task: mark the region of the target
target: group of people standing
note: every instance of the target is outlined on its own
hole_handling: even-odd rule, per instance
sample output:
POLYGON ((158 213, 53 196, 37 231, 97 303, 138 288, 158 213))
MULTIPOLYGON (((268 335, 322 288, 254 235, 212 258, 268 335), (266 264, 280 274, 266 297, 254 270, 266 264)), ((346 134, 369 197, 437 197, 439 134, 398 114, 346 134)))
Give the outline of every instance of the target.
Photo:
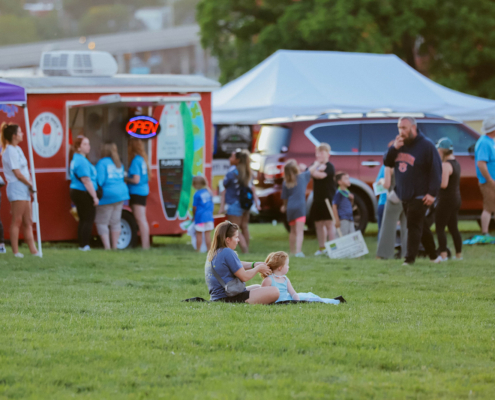
POLYGON ((329 160, 331 149, 330 144, 322 143, 316 147, 315 153, 316 161, 308 168, 303 164, 299 164, 293 159, 286 162, 284 168, 284 181, 282 191, 283 206, 281 208, 281 213, 286 213, 290 231, 289 241, 290 245, 290 252, 297 257, 305 257, 302 248, 304 237, 304 226, 306 222, 306 189, 311 179, 313 179, 313 201, 310 213, 311 217, 315 224, 319 247, 314 256, 326 254, 325 242, 335 239, 335 227, 343 236, 355 231, 353 213, 353 196, 349 189, 351 185, 349 175, 344 172, 335 172, 335 168, 329 160))
POLYGON ((97 230, 105 249, 116 249, 121 231, 121 215, 124 201, 129 200, 140 231, 143 249, 149 248, 149 227, 146 216, 146 204, 149 188, 150 165, 142 140, 130 137, 128 147, 130 165, 128 171, 127 178, 117 150, 116 143, 108 142, 103 145, 101 151, 101 158, 94 167, 87 158, 91 150, 89 138, 82 136, 77 136, 72 146, 70 156, 70 197, 76 208, 79 219, 78 234, 79 250, 84 251, 90 250, 90 243, 92 235, 93 223, 96 223, 97 230))

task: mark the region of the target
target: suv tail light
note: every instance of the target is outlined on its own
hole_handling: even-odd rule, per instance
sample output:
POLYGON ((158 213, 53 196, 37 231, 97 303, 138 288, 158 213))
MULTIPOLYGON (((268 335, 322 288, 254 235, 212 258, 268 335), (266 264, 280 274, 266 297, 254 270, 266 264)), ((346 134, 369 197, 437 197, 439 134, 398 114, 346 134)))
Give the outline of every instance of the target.
POLYGON ((284 174, 284 164, 279 163, 277 164, 269 164, 265 165, 264 172, 265 177, 268 179, 276 179, 283 178, 284 174))

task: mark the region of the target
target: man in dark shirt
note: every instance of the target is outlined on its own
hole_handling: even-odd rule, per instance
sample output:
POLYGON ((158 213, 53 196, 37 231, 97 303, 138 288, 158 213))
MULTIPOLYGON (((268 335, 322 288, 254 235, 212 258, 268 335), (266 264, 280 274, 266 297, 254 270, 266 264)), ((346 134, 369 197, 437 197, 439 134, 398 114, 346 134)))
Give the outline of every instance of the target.
POLYGON ((402 201, 407 220, 408 235, 405 265, 414 264, 421 241, 431 260, 438 262, 433 236, 425 218, 428 208, 433 204, 440 189, 442 170, 441 160, 434 144, 419 131, 415 119, 410 117, 401 117, 398 124, 399 133, 395 140, 394 145, 389 148, 384 158, 384 166, 394 168, 396 183, 395 192, 402 201))

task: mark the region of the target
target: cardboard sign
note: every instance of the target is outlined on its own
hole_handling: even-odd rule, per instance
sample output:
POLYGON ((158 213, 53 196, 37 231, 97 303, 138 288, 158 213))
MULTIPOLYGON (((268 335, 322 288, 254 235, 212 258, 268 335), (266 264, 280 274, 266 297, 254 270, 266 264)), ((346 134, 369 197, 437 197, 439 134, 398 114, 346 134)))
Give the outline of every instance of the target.
POLYGON ((377 196, 379 196, 384 193, 387 193, 388 191, 384 186, 376 182, 374 183, 373 184, 374 194, 377 196))
POLYGON ((367 246, 362 235, 361 231, 355 232, 328 242, 325 245, 327 252, 328 256, 333 259, 351 258, 355 258, 360 257, 369 253, 367 246))

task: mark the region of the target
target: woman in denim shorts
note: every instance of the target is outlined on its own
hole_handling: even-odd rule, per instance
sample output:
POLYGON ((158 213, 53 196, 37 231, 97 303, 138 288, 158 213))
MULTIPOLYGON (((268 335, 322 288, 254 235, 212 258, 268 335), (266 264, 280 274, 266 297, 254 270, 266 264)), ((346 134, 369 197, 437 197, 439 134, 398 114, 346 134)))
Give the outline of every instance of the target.
MULTIPOLYGON (((239 236, 239 244, 243 253, 249 252, 249 231, 248 227, 250 214, 250 210, 243 209, 240 204, 240 186, 251 186, 252 174, 250 167, 250 153, 246 150, 237 150, 231 154, 229 159, 231 166, 224 179, 223 184, 225 188, 225 198, 227 219, 240 227, 239 236)), ((254 204, 258 207, 258 199, 254 190, 253 191, 254 204)), ((220 209, 220 214, 224 211, 220 209)))

